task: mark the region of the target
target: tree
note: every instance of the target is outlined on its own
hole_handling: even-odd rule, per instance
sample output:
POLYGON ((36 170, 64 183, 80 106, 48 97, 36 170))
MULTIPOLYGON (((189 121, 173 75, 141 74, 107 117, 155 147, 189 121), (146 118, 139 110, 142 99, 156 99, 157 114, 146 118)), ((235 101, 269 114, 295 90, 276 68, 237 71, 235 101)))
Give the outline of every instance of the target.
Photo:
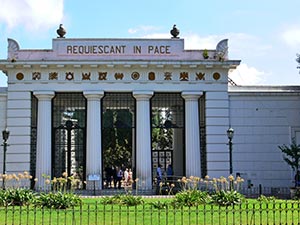
POLYGON ((154 149, 157 150, 163 150, 172 149, 173 141, 173 131, 172 116, 169 110, 161 110, 157 108, 153 110, 152 115, 152 144, 154 149))
MULTIPOLYGON (((292 144, 288 146, 286 145, 278 146, 278 147, 284 155, 283 158, 287 164, 291 167, 294 172, 296 172, 299 170, 300 164, 299 166, 300 160, 300 145, 297 145, 295 138, 292 139, 292 144)), ((295 178, 295 186, 296 184, 296 176, 295 178)))
POLYGON ((105 111, 103 115, 103 137, 104 135, 103 142, 103 159, 104 167, 118 166, 122 166, 132 168, 132 115, 128 109, 110 109, 105 111))
MULTIPOLYGON (((297 69, 300 69, 300 54, 296 54, 297 58, 296 59, 297 64, 298 63, 297 69)), ((299 73, 300 73, 300 72, 299 71, 299 73)))

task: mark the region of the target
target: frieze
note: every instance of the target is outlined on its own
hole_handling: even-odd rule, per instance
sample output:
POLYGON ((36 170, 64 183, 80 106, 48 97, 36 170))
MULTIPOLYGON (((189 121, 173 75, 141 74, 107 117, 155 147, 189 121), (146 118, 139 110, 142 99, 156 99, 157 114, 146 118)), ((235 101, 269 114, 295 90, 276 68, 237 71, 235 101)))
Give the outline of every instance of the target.
MULTIPOLYGON (((129 81, 127 80, 136 81, 143 80, 143 83, 145 80, 152 81, 160 81, 161 79, 166 81, 188 81, 192 82, 199 81, 213 80, 217 81, 221 79, 221 72, 215 72, 207 74, 207 72, 201 71, 196 72, 184 71, 178 73, 169 71, 161 72, 157 73, 153 71, 145 72, 145 70, 141 75, 141 71, 134 71, 128 74, 128 72, 115 72, 113 77, 108 78, 108 71, 103 71, 97 72, 99 77, 94 77, 97 75, 91 71, 85 71, 77 73, 76 71, 77 76, 82 76, 77 78, 79 79, 88 81, 97 79, 102 81, 109 80, 122 80, 129 81), (142 74, 144 76, 142 79, 142 74)), ((59 80, 59 72, 53 71, 48 73, 48 80, 59 80)), ((66 71, 65 74, 65 80, 71 81, 75 79, 75 73, 72 71, 66 71)), ((42 73, 38 71, 34 71, 32 74, 32 80, 42 80, 42 73)), ((22 81, 25 77, 23 73, 20 72, 15 74, 16 80, 22 81)))

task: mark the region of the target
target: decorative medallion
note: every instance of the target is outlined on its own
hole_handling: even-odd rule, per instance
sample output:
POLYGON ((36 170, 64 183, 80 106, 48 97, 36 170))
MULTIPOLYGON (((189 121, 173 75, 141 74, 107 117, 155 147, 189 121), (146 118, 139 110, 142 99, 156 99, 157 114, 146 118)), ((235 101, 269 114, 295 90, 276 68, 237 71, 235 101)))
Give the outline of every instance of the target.
POLYGON ((132 79, 134 80, 138 80, 140 78, 140 74, 137 72, 133 72, 131 75, 132 79))
POLYGON ((82 80, 90 80, 91 73, 90 72, 88 73, 82 73, 82 80))
POLYGON ((73 80, 74 78, 74 72, 66 72, 66 79, 69 80, 73 80))
POLYGON ((57 80, 58 78, 58 73, 56 72, 50 72, 49 75, 49 80, 57 80))
POLYGON ((172 80, 172 73, 170 72, 165 72, 164 75, 165 76, 164 80, 172 80))
POLYGON ((116 80, 122 80, 124 76, 124 74, 122 73, 115 73, 114 77, 115 77, 116 80))
POLYGON ((148 79, 151 80, 155 80, 155 73, 153 72, 149 72, 148 75, 148 79))
POLYGON ((23 80, 24 78, 24 74, 22 73, 18 73, 17 72, 16 77, 18 80, 23 80))
POLYGON ((188 79, 188 72, 181 72, 180 75, 180 81, 188 81, 189 77, 188 79))
POLYGON ((99 78, 98 76, 98 80, 107 80, 107 72, 98 72, 99 78))
POLYGON ((200 73, 196 73, 196 80, 205 80, 205 73, 199 72, 200 73))
POLYGON ((221 75, 220 74, 216 72, 216 73, 213 74, 213 79, 218 80, 220 79, 221 75))
POLYGON ((32 75, 32 79, 35 80, 40 80, 41 78, 41 73, 39 72, 33 72, 32 75))

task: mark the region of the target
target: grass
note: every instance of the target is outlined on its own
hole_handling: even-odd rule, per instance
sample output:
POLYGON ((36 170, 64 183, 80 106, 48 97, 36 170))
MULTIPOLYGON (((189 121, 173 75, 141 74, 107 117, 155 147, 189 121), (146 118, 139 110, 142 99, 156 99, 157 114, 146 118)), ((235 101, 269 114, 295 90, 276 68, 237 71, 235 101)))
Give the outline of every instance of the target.
POLYGON ((0 207, 0 224, 40 224, 60 224, 64 225, 71 224, 86 224, 90 225, 97 224, 126 224, 130 225, 135 224, 182 224, 186 225, 191 224, 300 224, 300 202, 296 201, 274 200, 275 201, 263 202, 249 198, 247 202, 240 205, 225 207, 207 204, 189 208, 187 207, 176 208, 170 205, 166 208, 161 209, 157 209, 148 203, 156 201, 171 202, 172 198, 144 198, 144 205, 132 206, 132 207, 116 205, 106 205, 100 204, 100 198, 83 198, 83 204, 72 209, 60 210, 35 208, 31 206, 25 207, 0 207))

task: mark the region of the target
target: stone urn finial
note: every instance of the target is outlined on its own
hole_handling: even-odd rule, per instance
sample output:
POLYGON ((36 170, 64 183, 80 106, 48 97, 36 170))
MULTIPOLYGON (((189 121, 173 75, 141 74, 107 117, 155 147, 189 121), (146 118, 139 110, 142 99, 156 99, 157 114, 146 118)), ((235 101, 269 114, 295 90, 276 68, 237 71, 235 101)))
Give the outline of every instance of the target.
POLYGON ((176 28, 176 25, 174 25, 172 30, 170 32, 173 37, 171 38, 178 38, 180 37, 176 37, 178 36, 180 32, 179 33, 179 29, 176 28))
POLYGON ((66 33, 66 31, 64 27, 63 28, 63 24, 60 24, 59 29, 57 29, 57 34, 60 36, 57 38, 64 38, 64 36, 66 33))

